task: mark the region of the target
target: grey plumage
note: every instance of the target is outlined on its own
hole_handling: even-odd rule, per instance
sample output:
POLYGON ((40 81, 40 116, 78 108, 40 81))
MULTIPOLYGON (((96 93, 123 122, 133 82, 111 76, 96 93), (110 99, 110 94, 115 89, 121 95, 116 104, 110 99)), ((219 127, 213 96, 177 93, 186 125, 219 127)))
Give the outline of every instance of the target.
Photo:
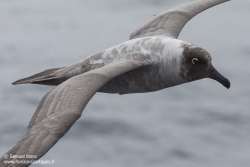
MULTIPOLYGON (((38 155, 36 159, 38 159, 42 156, 64 135, 81 115, 84 108, 88 102, 91 98, 101 86, 116 76, 144 65, 139 62, 135 64, 135 61, 128 60, 130 61, 125 61, 105 67, 94 70, 89 72, 72 78, 64 82, 45 95, 38 107, 37 110, 31 120, 26 132, 18 143, 11 149, 5 154, 10 155, 20 155, 25 154, 38 155), (84 89, 87 85, 88 89, 84 89)), ((8 164, 4 164, 3 160, 8 160, 1 157, 0 166, 12 166, 8 164)), ((16 164, 16 166, 21 166, 20 164, 16 164)), ((31 160, 36 160, 32 158, 31 160)))
POLYGON ((178 38, 179 35, 182 29, 188 21, 201 12, 207 9, 224 2, 228 1, 230 0, 197 0, 179 6, 158 14, 154 16, 147 22, 142 25, 130 35, 130 39, 133 39, 148 36, 165 36, 173 38, 178 38))
MULTIPOLYGON (((192 75, 195 73, 193 80, 209 77, 205 71, 211 68, 212 70, 211 61, 207 55, 201 57, 200 62, 205 61, 204 65, 195 64, 193 69, 200 69, 200 65, 204 70, 199 76, 193 71, 183 67, 188 67, 186 63, 190 63, 194 57, 191 56, 207 52, 201 52, 202 49, 190 44, 186 45, 186 42, 176 39, 184 26, 190 19, 199 13, 211 7, 228 0, 196 0, 159 14, 155 16, 148 22, 143 25, 130 35, 130 40, 92 55, 68 67, 45 70, 45 71, 27 78, 16 81, 12 84, 17 84, 30 83, 52 85, 58 85, 44 96, 39 105, 30 122, 26 132, 20 140, 6 154, 11 155, 32 154, 38 157, 30 160, 36 160, 43 156, 71 127, 80 116, 84 108, 92 97, 97 92, 118 93, 122 94, 154 91, 188 82, 189 82, 187 74, 192 75), (188 55, 183 55, 184 50, 188 49, 182 47, 187 47, 192 55, 188 55), (184 60, 183 56, 186 56, 184 60)), ((0 167, 15 166, 29 166, 30 163, 26 164, 6 164, 3 160, 15 160, 15 158, 6 158, 2 157, 0 160, 0 167)), ((223 78, 219 81, 227 87, 231 86, 229 81, 223 78)), ((216 74, 215 79, 221 76, 216 74)))

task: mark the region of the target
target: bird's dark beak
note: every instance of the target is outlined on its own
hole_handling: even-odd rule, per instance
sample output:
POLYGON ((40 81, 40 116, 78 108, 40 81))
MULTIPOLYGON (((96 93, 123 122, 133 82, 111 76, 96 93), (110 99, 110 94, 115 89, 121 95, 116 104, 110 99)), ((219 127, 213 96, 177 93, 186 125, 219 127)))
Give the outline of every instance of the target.
POLYGON ((230 87, 230 81, 219 73, 212 65, 211 63, 210 66, 208 69, 208 77, 213 79, 219 82, 224 86, 229 89, 230 87))

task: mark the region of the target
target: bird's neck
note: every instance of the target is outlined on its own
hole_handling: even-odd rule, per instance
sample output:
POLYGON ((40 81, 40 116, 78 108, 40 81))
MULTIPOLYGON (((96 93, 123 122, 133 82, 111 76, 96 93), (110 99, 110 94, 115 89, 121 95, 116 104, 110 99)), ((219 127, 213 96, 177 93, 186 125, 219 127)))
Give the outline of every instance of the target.
POLYGON ((161 50, 159 55, 155 55, 159 57, 158 59, 157 66, 159 73, 159 77, 162 81, 160 82, 164 82, 166 87, 168 87, 177 85, 188 82, 183 78, 182 78, 180 74, 181 72, 181 66, 184 48, 182 47, 183 41, 177 39, 167 38, 162 38, 161 41, 162 47, 161 45, 161 50))

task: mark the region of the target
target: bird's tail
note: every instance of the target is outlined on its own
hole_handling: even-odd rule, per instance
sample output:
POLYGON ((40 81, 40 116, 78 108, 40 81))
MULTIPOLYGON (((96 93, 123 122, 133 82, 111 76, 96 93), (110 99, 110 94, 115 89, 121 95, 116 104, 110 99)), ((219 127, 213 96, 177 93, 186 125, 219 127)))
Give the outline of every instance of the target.
POLYGON ((35 84, 52 85, 57 85, 64 81, 65 80, 64 77, 61 76, 63 69, 65 69, 65 67, 60 67, 62 68, 56 68, 48 69, 42 72, 36 74, 29 77, 18 80, 12 83, 13 85, 22 84, 30 83, 35 84))

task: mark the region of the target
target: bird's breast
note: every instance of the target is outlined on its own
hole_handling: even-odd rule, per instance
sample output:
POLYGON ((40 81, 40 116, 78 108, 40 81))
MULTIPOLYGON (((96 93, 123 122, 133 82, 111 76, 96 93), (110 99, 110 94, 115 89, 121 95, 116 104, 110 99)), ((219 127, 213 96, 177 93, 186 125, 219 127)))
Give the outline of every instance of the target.
POLYGON ((160 90, 169 87, 181 84, 182 83, 177 82, 174 77, 168 76, 168 73, 166 72, 164 77, 160 72, 160 69, 156 66, 148 66, 150 67, 145 67, 139 68, 121 75, 113 79, 103 86, 98 92, 111 93, 127 94, 134 93, 139 93, 152 92, 160 90), (166 79, 167 76, 167 81, 166 79))

